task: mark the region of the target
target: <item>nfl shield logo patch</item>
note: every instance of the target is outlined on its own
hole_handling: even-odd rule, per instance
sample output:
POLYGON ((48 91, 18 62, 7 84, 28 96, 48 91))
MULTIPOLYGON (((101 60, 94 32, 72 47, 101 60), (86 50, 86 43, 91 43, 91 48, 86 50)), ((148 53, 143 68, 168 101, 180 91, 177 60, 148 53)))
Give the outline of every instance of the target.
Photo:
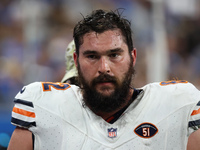
POLYGON ((115 138, 117 135, 117 128, 109 128, 108 131, 108 137, 113 138, 115 138))

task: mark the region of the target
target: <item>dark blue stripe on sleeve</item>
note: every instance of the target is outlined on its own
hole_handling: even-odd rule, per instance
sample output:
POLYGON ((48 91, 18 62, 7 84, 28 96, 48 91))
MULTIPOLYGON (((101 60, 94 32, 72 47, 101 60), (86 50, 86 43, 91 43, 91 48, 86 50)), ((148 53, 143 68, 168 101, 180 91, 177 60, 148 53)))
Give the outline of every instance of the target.
POLYGON ((19 99, 14 99, 14 100, 15 103, 19 103, 25 105, 32 107, 33 107, 33 103, 31 102, 19 99))
POLYGON ((200 100, 197 104, 197 106, 200 106, 200 100))
POLYGON ((196 120, 194 121, 190 121, 189 123, 189 127, 199 126, 200 124, 200 120, 196 120))
POLYGON ((19 125, 23 127, 27 127, 27 128, 31 126, 36 126, 36 122, 28 122, 17 119, 12 117, 11 120, 12 123, 19 125))

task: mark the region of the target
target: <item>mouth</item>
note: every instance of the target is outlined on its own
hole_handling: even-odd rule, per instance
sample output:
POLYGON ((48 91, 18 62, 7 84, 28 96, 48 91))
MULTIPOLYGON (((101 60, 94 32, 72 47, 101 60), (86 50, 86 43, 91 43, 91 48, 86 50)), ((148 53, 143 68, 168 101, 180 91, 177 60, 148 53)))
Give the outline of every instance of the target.
POLYGON ((96 84, 104 86, 113 85, 113 82, 109 82, 105 81, 107 82, 99 82, 96 84))
POLYGON ((94 80, 92 84, 94 88, 95 87, 98 89, 112 89, 116 87, 117 83, 115 78, 110 76, 100 76, 94 80))
POLYGON ((96 84, 100 84, 104 85, 109 84, 115 84, 115 82, 111 80, 109 80, 103 79, 103 80, 96 82, 96 84))
POLYGON ((102 94, 104 95, 108 95, 107 96, 111 94, 115 89, 116 88, 114 83, 112 82, 98 82, 95 87, 96 91, 97 91, 102 94))
POLYGON ((96 87, 97 89, 106 90, 115 88, 115 84, 113 82, 109 81, 102 81, 97 83, 96 82, 96 87))

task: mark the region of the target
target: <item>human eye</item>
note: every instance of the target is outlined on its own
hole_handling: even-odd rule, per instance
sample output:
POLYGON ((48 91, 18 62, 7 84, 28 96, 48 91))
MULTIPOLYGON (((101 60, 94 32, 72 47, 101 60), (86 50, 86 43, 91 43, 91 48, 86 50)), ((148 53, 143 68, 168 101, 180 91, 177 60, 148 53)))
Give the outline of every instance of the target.
POLYGON ((90 54, 86 56, 88 59, 98 59, 98 56, 94 54, 90 54))
POLYGON ((112 53, 108 56, 111 58, 116 58, 120 55, 117 53, 112 53))

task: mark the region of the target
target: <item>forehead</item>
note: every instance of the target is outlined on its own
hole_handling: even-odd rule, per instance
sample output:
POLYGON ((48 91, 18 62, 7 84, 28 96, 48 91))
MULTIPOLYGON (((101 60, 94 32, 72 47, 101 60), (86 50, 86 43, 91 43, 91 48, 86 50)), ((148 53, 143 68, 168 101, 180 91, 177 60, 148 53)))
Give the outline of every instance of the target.
POLYGON ((124 38, 120 30, 118 29, 114 29, 116 30, 109 30, 102 33, 91 32, 84 35, 83 38, 83 43, 80 47, 80 49, 82 49, 89 50, 87 49, 94 50, 98 50, 100 48, 101 50, 106 49, 110 49, 123 47, 127 47, 127 45, 124 41, 124 38))

